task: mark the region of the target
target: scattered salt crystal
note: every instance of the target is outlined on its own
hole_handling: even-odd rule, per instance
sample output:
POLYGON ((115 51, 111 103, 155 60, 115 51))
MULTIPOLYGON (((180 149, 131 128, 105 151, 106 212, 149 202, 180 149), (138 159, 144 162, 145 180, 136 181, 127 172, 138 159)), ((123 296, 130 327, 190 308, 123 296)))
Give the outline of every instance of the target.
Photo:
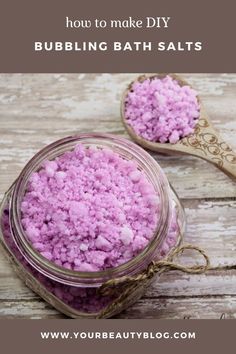
POLYGON ((42 243, 37 242, 33 243, 34 248, 39 251, 41 252, 44 251, 45 247, 43 243, 42 243))
POLYGON ((66 173, 62 171, 59 171, 55 173, 55 176, 57 180, 64 180, 66 177, 66 173))
POLYGON ((140 171, 138 170, 134 170, 136 171, 132 171, 130 174, 130 177, 132 181, 137 182, 139 181, 142 175, 140 171))
POLYGON ((41 252, 41 255, 47 259, 50 260, 54 259, 53 258, 53 256, 51 252, 47 251, 43 252, 41 252))
POLYGON ((129 227, 125 226, 123 227, 122 227, 120 235, 121 240, 124 245, 128 245, 132 242, 133 238, 133 232, 129 227))
POLYGON ((84 262, 80 264, 79 267, 78 266, 76 270, 84 272, 94 272, 98 270, 98 269, 95 265, 88 263, 84 262))
POLYGON ((54 161, 45 161, 44 166, 45 166, 45 170, 48 177, 53 177, 58 167, 57 163, 54 161))
POLYGON ((29 238, 32 242, 37 241, 39 239, 40 233, 38 229, 33 225, 28 225, 30 226, 26 227, 26 231, 29 238))
POLYGON ((177 130, 176 130, 172 131, 172 132, 169 137, 169 142, 173 144, 177 142, 179 139, 179 134, 177 130))
POLYGON ((89 245, 82 243, 79 248, 80 248, 80 250, 84 252, 88 250, 88 246, 89 245))
POLYGON ((148 202, 152 205, 158 205, 159 203, 159 197, 155 195, 149 195, 147 198, 148 202))
POLYGON ((96 240, 95 242, 95 246, 99 249, 103 250, 107 250, 111 249, 112 246, 110 242, 100 235, 99 235, 96 240))

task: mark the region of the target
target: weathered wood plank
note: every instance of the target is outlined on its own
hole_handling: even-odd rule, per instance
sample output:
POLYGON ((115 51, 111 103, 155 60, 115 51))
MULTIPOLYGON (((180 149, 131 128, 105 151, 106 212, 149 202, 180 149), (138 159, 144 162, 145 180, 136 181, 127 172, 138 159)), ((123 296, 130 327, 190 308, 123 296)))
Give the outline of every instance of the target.
MULTIPOLYGON (((185 241, 191 243, 198 245, 205 249, 211 260, 212 267, 236 264, 235 252, 236 248, 236 227, 235 223, 236 205, 236 201, 217 201, 213 203, 206 201, 194 201, 184 200, 188 224, 186 234, 185 241)), ((147 293, 146 297, 169 296, 189 296, 212 295, 236 295, 236 270, 230 271, 212 271, 205 275, 191 275, 174 272, 169 273, 162 276, 147 293)), ((0 292, 0 300, 10 299, 13 300, 36 298, 32 294, 16 276, 10 266, 9 262, 1 254, 0 259, 0 277, 1 281, 0 292)), ((192 253, 181 256, 180 260, 186 264, 197 260, 196 254, 192 253)))
MULTIPOLYGON (((107 132, 124 135, 124 130, 120 121, 119 106, 121 93, 126 85, 138 75, 133 74, 71 75, 36 74, 26 75, 1 74, 0 79, 0 170, 1 176, 0 194, 2 195, 9 184, 17 175, 26 162, 40 148, 46 144, 61 137, 83 131, 92 131, 96 126, 96 131, 107 132)), ((190 157, 186 158, 167 157, 157 156, 158 159, 178 192, 182 198, 221 197, 236 197, 236 189, 233 182, 214 167, 198 159, 190 157)), ((199 91, 211 118, 226 140, 236 148, 235 136, 236 124, 235 116, 236 110, 235 96, 236 90, 236 75, 191 74, 183 76, 199 91)))
POLYGON ((227 318, 232 319, 236 319, 236 297, 228 296, 224 296, 222 297, 210 297, 200 298, 196 297, 188 298, 170 298, 148 299, 142 299, 132 307, 120 314, 117 318, 147 318, 170 319, 181 319, 185 318, 200 319, 220 319, 223 315, 227 318))
POLYGON ((0 317, 1 319, 5 318, 9 319, 14 318, 41 319, 60 318, 64 318, 66 317, 60 314, 50 306, 41 300, 29 301, 23 300, 21 301, 0 301, 0 317))
MULTIPOLYGON (((147 299, 142 299, 134 305, 116 317, 117 318, 139 319, 146 318, 169 319, 181 319, 185 318, 200 319, 219 319, 223 316, 230 319, 236 318, 236 297, 228 296, 222 297, 210 297, 200 298, 196 297, 188 298, 169 298, 147 299)), ((0 317, 8 319, 13 318, 41 319, 46 318, 65 318, 65 317, 41 301, 0 301, 0 317)))
MULTIPOLYGON (((35 74, 24 75, 18 74, 1 74, 0 82, 0 198, 28 160, 43 146, 59 138, 84 131, 89 132, 95 128, 99 132, 107 132, 127 136, 120 122, 119 105, 121 94, 125 86, 138 75, 132 74, 73 75, 35 74)), ((236 209, 236 192, 235 183, 211 165, 195 157, 171 157, 155 155, 155 157, 162 166, 185 205, 188 223, 186 234, 186 241, 203 247, 209 255, 213 266, 236 263, 236 225, 235 221, 236 209)), ((119 317, 126 318, 181 318, 189 316, 193 318, 219 318, 224 311, 230 319, 236 317, 236 270, 231 271, 212 271, 203 276, 189 275, 173 272, 163 275, 147 292, 144 298, 119 317)), ((236 105, 235 101, 236 85, 236 74, 185 74, 184 76, 199 92, 212 120, 225 139, 236 149, 235 133, 236 129, 236 105)), ((25 287, 13 272, 8 262, 0 254, 0 316, 8 318, 16 317, 33 318, 54 318, 63 317, 25 287)), ((182 262, 191 262, 196 255, 190 254, 182 257, 182 262)))
MULTIPOLYGON (((236 296, 236 271, 231 271, 227 272, 223 271, 224 272, 210 272, 206 275, 189 275, 175 272, 171 272, 156 279, 155 283, 147 291, 143 298, 148 302, 150 298, 171 297, 185 297, 224 296, 236 296)), ((19 280, 13 273, 12 276, 8 279, 4 277, 0 279, 4 283, 0 289, 0 302, 5 301, 27 301, 31 300, 34 301, 39 299, 39 297, 26 287, 24 283, 19 280)))

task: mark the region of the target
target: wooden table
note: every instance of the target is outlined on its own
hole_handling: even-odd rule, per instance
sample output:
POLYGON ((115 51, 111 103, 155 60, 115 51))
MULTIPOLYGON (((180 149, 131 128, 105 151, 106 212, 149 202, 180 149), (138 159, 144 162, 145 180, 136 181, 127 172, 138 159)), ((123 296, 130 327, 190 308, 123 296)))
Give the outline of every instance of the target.
MULTIPOLYGON (((0 198, 16 177, 25 164, 35 152, 47 144, 64 136, 89 131, 105 132, 127 136, 120 121, 119 106, 122 91, 136 75, 132 74, 104 74, 100 75, 90 74, 63 75, 45 74, 2 74, 0 81, 0 198)), ((206 250, 213 266, 236 264, 236 184, 215 167, 197 158, 191 157, 166 157, 155 154, 155 157, 163 168, 180 197, 185 207, 188 222, 186 234, 186 241, 200 246, 206 250)), ((222 316, 228 318, 236 318, 236 267, 229 271, 211 271, 205 275, 189 275, 173 271, 166 274, 148 290, 145 296, 131 308, 119 315, 119 318, 156 318, 169 319, 189 317, 194 318, 218 318, 222 316)), ((183 75, 199 92, 214 124, 221 132, 223 137, 236 149, 236 75, 228 74, 187 74, 183 75)), ((60 318, 64 317, 28 289, 16 276, 7 260, 0 253, 0 318, 60 318)), ((190 256, 184 256, 183 262, 191 260, 190 256)))

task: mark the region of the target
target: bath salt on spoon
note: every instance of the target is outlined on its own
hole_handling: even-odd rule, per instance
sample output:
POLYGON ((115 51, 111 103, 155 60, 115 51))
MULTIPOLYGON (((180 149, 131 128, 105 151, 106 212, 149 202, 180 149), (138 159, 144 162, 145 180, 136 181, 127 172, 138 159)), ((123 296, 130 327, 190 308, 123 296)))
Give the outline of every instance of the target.
POLYGON ((214 164, 225 173, 231 177, 236 177, 236 154, 228 144, 221 138, 211 122, 206 112, 198 95, 187 82, 180 77, 174 74, 158 74, 154 75, 144 75, 139 77, 127 87, 123 95, 121 102, 121 115, 123 123, 127 131, 134 141, 145 148, 157 152, 169 154, 188 154, 199 157, 214 164))

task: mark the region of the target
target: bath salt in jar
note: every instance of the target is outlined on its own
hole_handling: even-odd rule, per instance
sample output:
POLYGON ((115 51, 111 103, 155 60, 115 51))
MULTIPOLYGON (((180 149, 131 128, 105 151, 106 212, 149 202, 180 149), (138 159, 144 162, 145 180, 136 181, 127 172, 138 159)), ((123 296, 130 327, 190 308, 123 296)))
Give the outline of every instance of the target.
MULTIPOLYGON (((28 162, 15 182, 6 194, 1 205, 1 245, 7 255, 11 260, 18 274, 29 287, 58 310, 73 318, 107 318, 115 315, 129 306, 142 296, 145 290, 155 277, 163 271, 172 268, 184 270, 184 266, 176 265, 171 261, 176 251, 182 251, 180 244, 185 224, 184 211, 177 196, 171 187, 163 171, 158 164, 147 152, 130 141, 111 135, 93 133, 64 138, 47 146, 39 152, 28 162)), ((190 272, 201 273, 207 266, 185 268, 190 272)))

